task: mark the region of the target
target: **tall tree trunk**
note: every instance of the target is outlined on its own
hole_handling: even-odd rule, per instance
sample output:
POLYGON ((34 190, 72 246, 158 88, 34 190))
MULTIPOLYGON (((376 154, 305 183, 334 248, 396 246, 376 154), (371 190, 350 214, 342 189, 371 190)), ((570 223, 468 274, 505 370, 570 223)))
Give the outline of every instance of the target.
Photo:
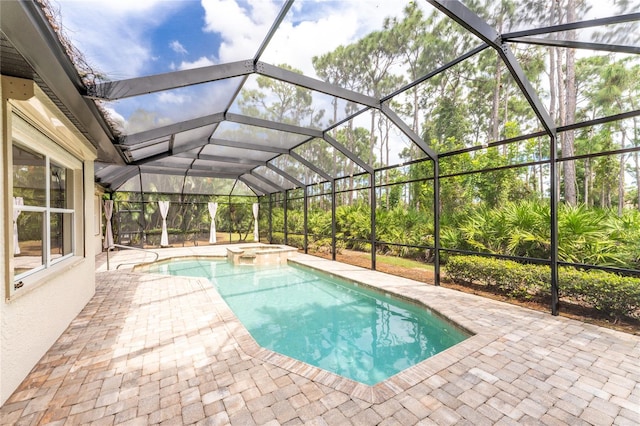
MULTIPOLYGON (((495 84, 493 94, 491 117, 491 141, 495 141, 499 140, 500 134, 499 132, 500 128, 499 112, 500 108, 500 100, 502 85, 502 65, 503 65, 501 57, 496 52, 496 62, 494 80, 495 84)), ((502 6, 499 11, 497 26, 498 33, 502 33, 503 29, 503 18, 504 11, 502 6)), ((503 144, 503 155, 506 149, 503 144)))
MULTIPOLYGON (((412 89, 413 93, 413 118, 412 129, 416 134, 420 134, 419 131, 419 104, 418 89, 419 88, 415 87, 412 89)), ((412 146, 413 148, 413 143, 412 146)))
POLYGON ((584 182, 584 204, 588 207, 590 207, 590 200, 589 198, 590 194, 589 190, 590 180, 590 160, 588 157, 585 161, 584 182))
MULTIPOLYGON (((557 75, 556 52, 556 47, 549 47, 549 94, 550 96, 549 111, 551 119, 557 123, 558 119, 556 108, 557 104, 558 82, 556 81, 557 75)), ((549 25, 555 25, 557 19, 556 2, 552 1, 549 10, 549 25)), ((539 187, 541 196, 544 192, 544 167, 541 163, 540 167, 539 180, 540 178, 539 187)), ((539 154, 539 158, 544 158, 544 154, 542 151, 542 143, 540 140, 538 143, 539 154)))
POLYGON ((499 140, 499 128, 500 130, 499 113, 500 108, 499 105, 501 88, 502 70, 502 61, 499 55, 496 54, 496 64, 494 80, 495 80, 495 85, 493 93, 492 109, 491 116, 491 142, 499 140))
MULTIPOLYGON (((557 125, 561 126, 565 124, 566 115, 565 114, 565 106, 566 82, 563 67, 563 59, 561 49, 555 48, 556 57, 557 91, 557 125)), ((565 144, 564 139, 566 137, 566 133, 560 133, 558 139, 560 143, 560 153, 559 157, 567 157, 563 149, 565 144)), ((560 167, 561 179, 564 179, 565 167, 565 163, 560 163, 560 167)))
MULTIPOLYGON (((575 122, 576 104, 575 62, 575 49, 567 49, 566 56, 566 117, 563 124, 571 124, 575 122)), ((564 163, 564 190, 565 200, 569 205, 577 205, 577 187, 575 161, 572 160, 564 163)), ((563 158, 574 156, 575 134, 574 130, 570 130, 564 133, 562 150, 563 158)), ((576 10, 575 0, 567 0, 567 22, 575 22, 576 10)), ((567 35, 569 40, 575 40, 575 31, 569 31, 567 35)))
POLYGON ((375 111, 371 109, 370 137, 370 158, 369 160, 372 165, 374 164, 375 152, 374 153, 375 145, 375 111))

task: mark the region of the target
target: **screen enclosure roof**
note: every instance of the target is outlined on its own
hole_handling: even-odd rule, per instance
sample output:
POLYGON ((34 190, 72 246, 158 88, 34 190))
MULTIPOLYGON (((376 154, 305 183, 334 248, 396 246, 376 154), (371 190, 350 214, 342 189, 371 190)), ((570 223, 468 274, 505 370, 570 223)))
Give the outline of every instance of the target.
MULTIPOLYGON (((420 117, 430 113, 429 106, 411 102, 459 74, 467 64, 500 63, 507 73, 512 96, 530 110, 530 119, 519 124, 518 135, 554 135, 560 125, 550 117, 545 85, 531 80, 527 52, 564 49, 580 56, 617 55, 637 60, 640 49, 640 1, 625 2, 623 9, 615 2, 587 1, 578 15, 553 24, 545 10, 532 10, 523 2, 516 2, 507 20, 496 2, 473 2, 450 0, 406 1, 251 1, 150 2, 157 8, 126 11, 107 8, 100 13, 98 3, 63 0, 56 2, 2 1, 1 6, 2 74, 35 80, 97 148, 96 181, 110 191, 135 187, 130 180, 152 180, 166 174, 177 188, 164 186, 169 193, 184 191, 185 182, 208 193, 246 192, 261 195, 357 175, 425 159, 437 160, 441 149, 432 144, 420 124, 420 117), (125 33, 134 35, 139 43, 123 43, 125 33)), ((485 145, 496 140, 463 141, 466 147, 485 145)), ((477 90, 468 82, 460 81, 458 90, 477 90)))

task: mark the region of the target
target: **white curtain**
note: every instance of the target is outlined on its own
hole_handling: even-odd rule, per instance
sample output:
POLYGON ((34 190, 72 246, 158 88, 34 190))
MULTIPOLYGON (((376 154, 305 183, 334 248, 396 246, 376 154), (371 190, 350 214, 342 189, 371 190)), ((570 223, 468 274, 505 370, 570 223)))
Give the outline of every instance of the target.
POLYGON ((107 221, 106 226, 106 233, 104 241, 103 246, 107 250, 113 247, 114 243, 112 225, 111 218, 112 220, 113 206, 113 200, 104 200, 104 211, 105 217, 107 221))
POLYGON ((23 197, 13 197, 13 231, 14 255, 17 255, 21 253, 20 251, 19 244, 18 233, 17 220, 22 210, 19 208, 24 205, 23 197))
POLYGON ((216 231, 215 218, 217 213, 218 203, 216 202, 209 202, 208 205, 208 209, 211 217, 210 234, 209 243, 214 245, 217 241, 216 231))
POLYGON ((259 209, 259 203, 253 203, 253 207, 254 227, 254 241, 259 241, 258 217, 259 209))
POLYGON ((166 218, 168 213, 170 202, 168 201, 158 201, 158 206, 159 204, 160 211, 162 218, 162 232, 160 245, 164 247, 169 245, 168 240, 168 236, 166 218))

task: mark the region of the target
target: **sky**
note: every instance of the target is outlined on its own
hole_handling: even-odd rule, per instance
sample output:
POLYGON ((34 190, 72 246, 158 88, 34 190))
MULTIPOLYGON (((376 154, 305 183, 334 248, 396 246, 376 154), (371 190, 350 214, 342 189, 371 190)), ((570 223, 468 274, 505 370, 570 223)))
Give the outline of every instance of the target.
MULTIPOLYGON (((119 80, 242 60, 253 59, 283 5, 281 0, 52 0, 53 10, 58 10, 65 33, 85 56, 91 66, 111 80, 119 80)), ((332 51, 341 44, 347 44, 375 29, 379 29, 385 17, 401 13, 404 2, 396 0, 369 0, 347 1, 296 1, 260 60, 275 65, 287 63, 315 78, 311 57, 332 51)), ((234 92, 239 80, 205 84, 205 85, 108 103, 106 107, 115 119, 124 123, 123 128, 130 133, 165 124, 180 119, 188 119, 212 113, 212 102, 214 113, 228 105, 219 102, 234 92), (187 111, 182 106, 204 96, 213 101, 202 105, 202 110, 191 108, 187 111), (145 114, 141 120, 141 108, 154 110, 155 114, 145 114), (127 124, 135 114, 138 122, 137 126, 127 124)))
MULTIPOLYGON (((91 64, 114 80, 253 58, 282 6, 282 1, 260 0, 53 0, 54 7, 59 9, 64 29, 73 42, 86 56, 91 64)), ((379 26, 385 17, 400 12, 404 1, 353 1, 296 2, 272 43, 279 44, 286 40, 286 48, 269 54, 271 58, 294 63, 308 62, 306 72, 312 71, 310 61, 311 56, 328 52, 379 26)))
MULTIPOLYGON (((65 33, 86 57, 90 65, 106 76, 108 80, 118 80, 249 59, 253 58, 283 5, 283 0, 51 0, 54 10, 58 10, 65 33)), ((374 30, 380 29, 385 17, 399 16, 408 0, 329 0, 319 1, 297 0, 259 60, 275 65, 288 64, 315 78, 311 57, 332 51, 340 45, 348 44, 374 30)), ((117 101, 105 105, 113 117, 121 122, 129 134, 177 121, 219 112, 227 107, 228 99, 237 89, 240 78, 117 101)), ((601 17, 608 14, 603 8, 601 0, 593 0, 598 6, 591 11, 591 17, 601 17)), ((419 1, 419 6, 429 10, 433 8, 425 1, 419 1)))

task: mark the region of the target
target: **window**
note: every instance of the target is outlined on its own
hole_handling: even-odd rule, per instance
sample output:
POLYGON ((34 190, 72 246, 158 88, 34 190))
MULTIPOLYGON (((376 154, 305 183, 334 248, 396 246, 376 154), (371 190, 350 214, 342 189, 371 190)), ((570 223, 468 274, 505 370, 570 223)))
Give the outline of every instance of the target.
POLYGON ((36 272, 47 268, 64 259, 73 256, 74 252, 74 182, 75 170, 63 165, 61 159, 54 159, 51 154, 38 152, 38 143, 32 143, 29 148, 14 140, 12 147, 13 171, 13 207, 14 225, 13 229, 14 281, 18 281, 36 272))

